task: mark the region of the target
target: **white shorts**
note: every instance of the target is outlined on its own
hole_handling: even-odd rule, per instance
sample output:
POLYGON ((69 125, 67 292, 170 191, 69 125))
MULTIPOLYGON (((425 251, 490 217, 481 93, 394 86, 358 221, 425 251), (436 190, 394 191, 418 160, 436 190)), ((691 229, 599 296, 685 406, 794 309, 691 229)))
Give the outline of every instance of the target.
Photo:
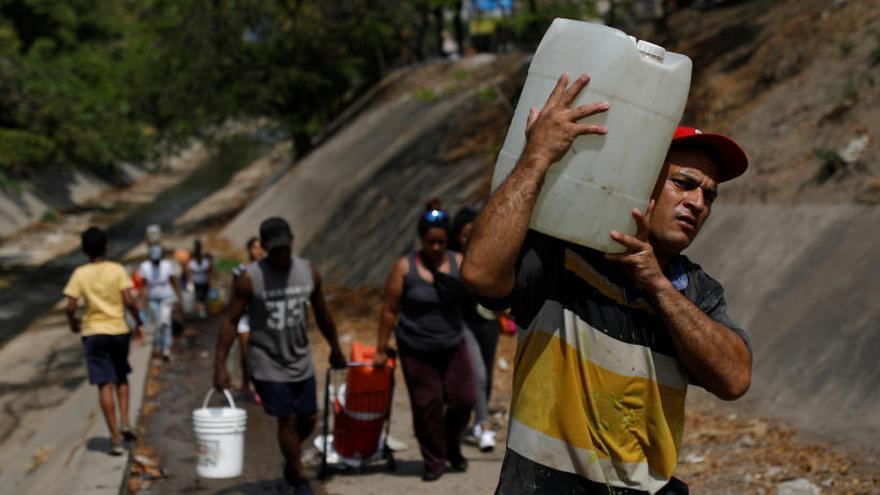
POLYGON ((249 314, 243 314, 240 318, 238 323, 237 330, 237 334, 243 334, 250 333, 249 314))

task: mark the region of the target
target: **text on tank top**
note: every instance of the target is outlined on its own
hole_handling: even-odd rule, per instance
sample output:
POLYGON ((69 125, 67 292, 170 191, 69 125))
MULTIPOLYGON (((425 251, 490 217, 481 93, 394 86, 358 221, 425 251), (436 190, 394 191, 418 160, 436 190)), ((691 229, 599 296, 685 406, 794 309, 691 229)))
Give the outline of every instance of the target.
POLYGON ((254 377, 261 380, 287 382, 303 380, 313 375, 313 371, 307 334, 308 330, 307 308, 314 286, 310 263, 303 258, 293 257, 289 273, 279 273, 265 259, 247 266, 247 272, 252 282, 253 290, 248 306, 251 331, 248 354, 249 366, 254 377))

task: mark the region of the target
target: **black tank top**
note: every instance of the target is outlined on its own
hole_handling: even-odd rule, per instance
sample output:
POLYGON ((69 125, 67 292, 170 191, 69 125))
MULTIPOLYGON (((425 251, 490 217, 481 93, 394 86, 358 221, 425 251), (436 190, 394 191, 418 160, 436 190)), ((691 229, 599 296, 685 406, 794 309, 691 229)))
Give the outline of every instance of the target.
MULTIPOLYGON (((395 333, 398 344, 401 348, 419 351, 430 351, 450 349, 459 345, 463 337, 461 309, 459 305, 447 303, 441 300, 433 284, 427 282, 420 276, 416 262, 417 252, 408 254, 409 269, 404 278, 404 284, 399 322, 395 333)), ((450 276, 458 278, 459 272, 454 255, 451 250, 446 252, 451 267, 450 276)))

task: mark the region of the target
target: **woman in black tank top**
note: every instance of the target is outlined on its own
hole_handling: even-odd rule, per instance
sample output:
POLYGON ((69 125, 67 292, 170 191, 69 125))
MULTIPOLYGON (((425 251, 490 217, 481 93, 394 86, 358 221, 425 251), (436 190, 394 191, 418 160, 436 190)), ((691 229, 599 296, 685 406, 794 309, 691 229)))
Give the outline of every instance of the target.
POLYGON ((448 462, 453 470, 464 471, 468 463, 461 453, 460 445, 474 402, 473 372, 463 337, 463 327, 460 303, 440 296, 434 283, 434 274, 438 272, 457 278, 462 255, 447 250, 449 235, 449 218, 447 212, 434 208, 430 208, 419 220, 418 227, 421 249, 399 259, 390 273, 385 285, 376 356, 373 365, 384 366, 390 336, 393 328, 411 401, 415 430, 425 467, 423 479, 431 482, 442 475, 448 462))

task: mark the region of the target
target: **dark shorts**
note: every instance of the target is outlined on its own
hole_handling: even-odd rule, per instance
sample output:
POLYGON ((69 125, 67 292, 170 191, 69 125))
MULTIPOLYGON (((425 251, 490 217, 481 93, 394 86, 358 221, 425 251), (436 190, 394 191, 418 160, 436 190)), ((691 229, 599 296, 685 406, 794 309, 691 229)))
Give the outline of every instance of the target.
POLYGON ((274 382, 264 381, 252 378, 253 383, 260 398, 265 411, 269 415, 275 417, 285 417, 295 412, 302 414, 312 414, 317 411, 316 382, 314 376, 304 380, 295 382, 274 382))
POLYGON ((98 385, 108 383, 118 384, 127 382, 127 376, 131 371, 128 360, 130 334, 106 335, 101 334, 82 337, 90 384, 98 385))
POLYGON ((210 286, 209 284, 194 284, 195 300, 202 303, 206 302, 210 286))

